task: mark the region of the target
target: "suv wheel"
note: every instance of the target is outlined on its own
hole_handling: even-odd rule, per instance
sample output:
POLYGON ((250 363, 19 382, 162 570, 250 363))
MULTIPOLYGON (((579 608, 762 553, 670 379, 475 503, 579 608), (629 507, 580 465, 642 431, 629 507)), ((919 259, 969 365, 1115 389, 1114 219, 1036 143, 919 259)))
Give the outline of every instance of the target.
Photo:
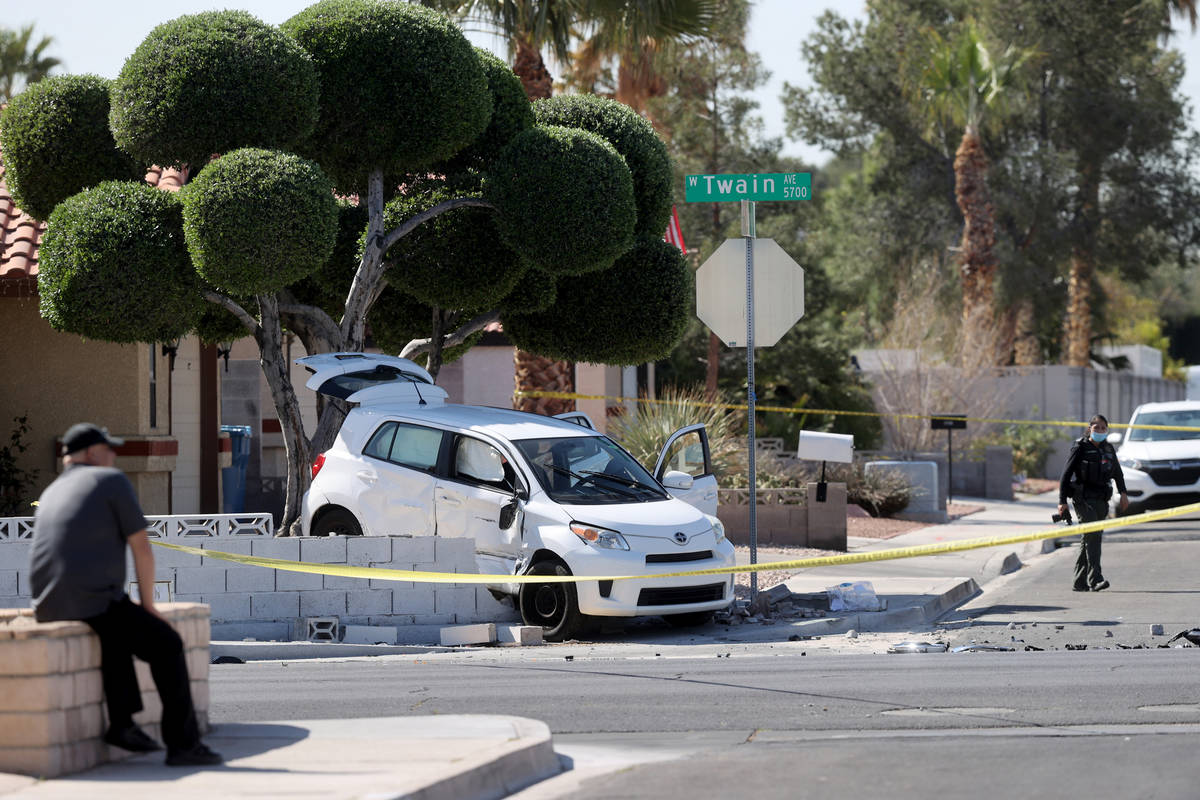
POLYGON ((313 525, 311 531, 310 536, 362 536, 362 528, 352 513, 345 509, 335 508, 321 514, 313 525))
MULTIPOLYGON (((521 585, 518 604, 524 624, 542 627, 544 638, 548 641, 561 641, 572 638, 582 627, 584 617, 579 611, 576 589, 573 583, 526 583, 521 585)), ((549 561, 540 561, 532 566, 527 574, 534 575, 571 575, 565 566, 549 561)))

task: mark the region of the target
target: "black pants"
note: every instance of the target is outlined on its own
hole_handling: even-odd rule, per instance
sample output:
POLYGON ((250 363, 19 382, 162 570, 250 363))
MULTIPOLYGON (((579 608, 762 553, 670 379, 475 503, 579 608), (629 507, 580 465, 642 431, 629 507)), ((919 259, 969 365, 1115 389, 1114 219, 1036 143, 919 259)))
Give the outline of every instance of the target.
POLYGON ((102 659, 101 672, 110 725, 117 729, 132 724, 132 715, 144 709, 132 658, 136 656, 148 663, 163 706, 161 725, 163 739, 169 751, 185 750, 197 744, 200 738, 191 695, 185 654, 181 638, 169 624, 126 598, 114 603, 102 614, 84 620, 100 638, 102 659))
MULTIPOLYGON (((1074 584, 1075 589, 1089 589, 1104 581, 1101 569, 1101 550, 1102 532, 1098 532, 1081 534, 1080 548, 1075 567, 1074 584)), ((1108 500, 1104 498, 1088 498, 1074 501, 1076 513, 1081 523, 1097 521, 1105 519, 1108 513, 1108 500)))

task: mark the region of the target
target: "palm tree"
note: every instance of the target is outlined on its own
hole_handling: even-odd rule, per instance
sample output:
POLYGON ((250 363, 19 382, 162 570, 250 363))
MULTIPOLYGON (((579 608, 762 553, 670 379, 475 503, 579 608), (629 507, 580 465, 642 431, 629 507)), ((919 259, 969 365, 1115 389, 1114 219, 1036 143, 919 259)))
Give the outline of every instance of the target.
POLYGON ((6 103, 27 85, 48 76, 49 71, 61 63, 59 59, 45 56, 44 52, 53 42, 53 37, 43 36, 38 43, 30 49, 34 26, 30 24, 17 31, 0 27, 0 102, 6 103))
POLYGON ((1012 88, 1019 69, 1032 53, 1010 46, 997 58, 993 57, 976 22, 968 19, 957 36, 948 39, 931 30, 926 36, 925 61, 920 67, 913 90, 914 100, 928 110, 931 135, 943 132, 947 123, 963 130, 954 160, 956 202, 964 218, 960 263, 963 297, 963 333, 966 351, 979 353, 984 347, 996 350, 996 360, 1007 360, 1007 353, 1001 354, 994 334, 995 222, 988 184, 989 163, 980 132, 991 111, 1002 106, 1012 88))

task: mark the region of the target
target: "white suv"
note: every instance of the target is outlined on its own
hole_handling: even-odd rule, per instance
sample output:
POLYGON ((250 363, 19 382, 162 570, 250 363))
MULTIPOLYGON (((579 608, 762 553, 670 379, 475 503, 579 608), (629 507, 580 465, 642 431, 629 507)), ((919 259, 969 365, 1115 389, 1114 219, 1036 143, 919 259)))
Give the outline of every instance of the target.
MULTIPOLYGON (((735 554, 716 515, 717 494, 704 425, 687 426, 669 437, 652 475, 615 442, 594 430, 582 413, 558 419, 500 408, 450 404, 426 371, 408 359, 359 353, 333 353, 297 359, 311 374, 307 387, 353 404, 333 446, 315 459, 312 485, 303 499, 304 535, 445 536, 474 538, 481 573, 595 576, 653 574, 734 566, 735 554)), ((733 600, 732 574, 672 578, 507 584, 489 587, 512 596, 526 623, 540 625, 549 640, 563 640, 580 631, 589 616, 661 615, 677 625, 702 623, 733 600)))
MULTIPOLYGON (((1130 429, 1117 453, 1127 487, 1130 504, 1126 513, 1165 508, 1200 501, 1200 431, 1130 429)), ((1144 404, 1136 408, 1130 421, 1130 425, 1150 425, 1200 427, 1200 401, 1178 401, 1144 404)))

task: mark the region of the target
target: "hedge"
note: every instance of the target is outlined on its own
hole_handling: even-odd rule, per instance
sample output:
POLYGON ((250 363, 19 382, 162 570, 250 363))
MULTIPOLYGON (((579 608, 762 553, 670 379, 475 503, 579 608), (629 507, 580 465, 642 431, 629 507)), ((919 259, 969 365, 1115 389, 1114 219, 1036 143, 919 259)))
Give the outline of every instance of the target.
POLYGON ((145 342, 168 341, 190 330, 205 303, 183 239, 181 207, 177 196, 142 183, 109 181, 87 189, 61 202, 49 217, 40 250, 38 285, 41 314, 54 329, 95 339, 116 342, 145 342))
POLYGON ((323 0, 293 16, 280 26, 313 56, 321 81, 321 113, 307 153, 317 160, 343 191, 361 191, 373 167, 392 175, 413 172, 446 159, 477 139, 487 126, 493 109, 487 79, 475 51, 460 30, 444 15, 413 4, 375 0, 323 0))
POLYGON ((558 95, 535 103, 532 108, 538 124, 563 126, 587 130, 602 136, 623 156, 633 176, 637 216, 635 235, 662 237, 667 227, 673 198, 673 171, 666 146, 649 122, 629 107, 617 101, 592 95, 558 95))
POLYGON ((127 60, 113 86, 112 129, 118 146, 146 164, 202 166, 213 156, 242 147, 290 149, 312 132, 317 116, 319 91, 316 70, 311 58, 288 36, 243 11, 216 11, 184 16, 155 27, 127 60))
POLYGON ((94 75, 65 75, 47 78, 29 85, 22 93, 13 98, 0 116, 0 141, 8 189, 19 208, 37 219, 46 220, 57 204, 85 188, 107 180, 139 180, 145 172, 125 153, 117 149, 109 128, 109 81, 94 75))
POLYGON ((526 259, 553 275, 578 274, 605 268, 632 245, 636 215, 632 177, 621 155, 602 137, 582 130, 542 125, 518 134, 483 179, 484 195, 499 211, 498 226, 502 240, 526 259))
POLYGON ((643 238, 609 269, 558 280, 556 304, 544 311, 529 314, 501 313, 503 328, 517 347, 551 358, 630 366, 665 357, 682 336, 690 317, 689 299, 693 290, 692 271, 678 249, 658 238, 643 238))
POLYGON ((506 63, 490 52, 477 47, 475 51, 485 74, 492 99, 492 113, 488 126, 476 140, 432 171, 449 174, 470 170, 477 171, 483 170, 493 163, 508 143, 518 134, 534 126, 533 108, 519 78, 506 63))
POLYGON ((228 153, 205 167, 180 193, 183 206, 184 231, 195 269, 204 279, 221 290, 238 294, 253 294, 276 291, 320 268, 330 257, 336 240, 338 225, 338 209, 329 180, 315 163, 288 153, 248 148, 228 153))

